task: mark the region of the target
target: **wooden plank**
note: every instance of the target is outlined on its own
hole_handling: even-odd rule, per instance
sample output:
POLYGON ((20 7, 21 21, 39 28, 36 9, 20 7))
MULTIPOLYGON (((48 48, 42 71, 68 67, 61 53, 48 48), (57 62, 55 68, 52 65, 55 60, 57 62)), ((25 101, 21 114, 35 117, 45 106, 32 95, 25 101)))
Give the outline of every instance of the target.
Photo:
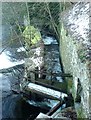
POLYGON ((57 105, 52 108, 47 114, 49 116, 51 116, 55 111, 56 113, 56 109, 57 110, 61 107, 62 103, 61 100, 57 105))
POLYGON ((50 81, 52 80, 42 79, 39 79, 35 80, 35 83, 39 84, 46 87, 48 86, 49 88, 62 92, 67 93, 67 87, 65 82, 60 82, 56 80, 50 81))
POLYGON ((56 104, 47 114, 49 116, 53 115, 53 113, 55 113, 64 103, 65 102, 61 100, 61 101, 56 104))
POLYGON ((33 83, 29 83, 27 87, 27 91, 28 90, 37 94, 38 94, 42 95, 51 99, 55 99, 61 101, 61 97, 60 99, 61 95, 62 97, 67 96, 66 94, 52 89, 44 87, 45 86, 38 85, 33 83))
MULTIPOLYGON (((55 80, 51 80, 53 81, 45 79, 40 79, 38 78, 34 80, 34 83, 47 87, 47 86, 52 89, 65 93, 67 93, 67 87, 66 82, 62 82, 55 80)), ((32 78, 27 78, 28 81, 33 82, 31 79, 32 78)))
MULTIPOLYGON (((43 81, 42 79, 43 82, 37 81, 34 82, 37 84, 48 88, 61 92, 66 93, 64 89, 65 89, 65 88, 61 90, 61 88, 56 88, 55 86, 48 84, 44 83, 44 79, 43 81)), ((64 84, 63 82, 62 84, 64 84)), ((48 79, 48 81, 49 81, 49 80, 48 79)), ((59 84, 60 84, 60 83, 59 82, 59 84)))
POLYGON ((62 72, 57 73, 53 73, 43 72, 42 70, 42 72, 38 70, 34 70, 36 71, 29 71, 37 74, 38 74, 50 76, 59 77, 72 77, 72 75, 68 73, 60 73, 62 72))

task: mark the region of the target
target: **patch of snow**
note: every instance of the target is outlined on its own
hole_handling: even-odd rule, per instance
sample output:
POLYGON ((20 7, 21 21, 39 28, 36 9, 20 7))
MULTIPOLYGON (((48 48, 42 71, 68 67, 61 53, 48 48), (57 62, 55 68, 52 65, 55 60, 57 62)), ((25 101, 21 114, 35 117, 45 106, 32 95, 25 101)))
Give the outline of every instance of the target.
POLYGON ((47 119, 51 119, 51 116, 49 116, 43 113, 40 113, 37 117, 36 119, 41 119, 41 118, 46 119, 49 118, 47 119))
POLYGON ((36 67, 41 65, 43 62, 43 57, 36 57, 38 58, 32 57, 31 60, 33 64, 32 65, 32 66, 36 66, 36 67))
POLYGON ((9 52, 3 52, 0 56, 0 61, 1 59, 0 64, 0 69, 8 68, 11 67, 21 64, 25 63, 24 62, 23 60, 15 62, 11 62, 10 59, 9 55, 8 57, 7 54, 9 52))
POLYGON ((25 48, 23 47, 19 47, 17 50, 17 52, 20 52, 25 51, 25 48))
POLYGON ((69 24, 68 22, 69 26, 71 23, 71 31, 74 31, 75 28, 76 34, 77 34, 81 36, 82 36, 85 41, 83 42, 87 43, 88 40, 87 39, 86 29, 89 29, 89 14, 86 14, 85 12, 88 8, 89 10, 89 2, 86 6, 85 4, 85 9, 83 8, 82 7, 80 11, 83 11, 83 14, 78 14, 75 18, 76 12, 79 10, 75 7, 79 7, 77 6, 74 7, 72 13, 71 11, 69 18, 68 16, 69 24))
POLYGON ((67 94, 59 92, 59 91, 52 90, 52 89, 41 86, 33 83, 29 83, 28 86, 28 88, 33 90, 41 92, 45 94, 50 95, 56 98, 58 98, 63 97, 61 98, 66 97, 67 97, 67 94))
POLYGON ((62 78, 60 77, 56 77, 57 80, 61 82, 63 82, 62 78))
POLYGON ((41 47, 37 47, 39 48, 36 48, 36 52, 33 54, 39 55, 37 56, 41 55, 41 47))
POLYGON ((58 44, 56 39, 55 39, 51 37, 47 37, 43 39, 45 45, 56 44, 58 44))

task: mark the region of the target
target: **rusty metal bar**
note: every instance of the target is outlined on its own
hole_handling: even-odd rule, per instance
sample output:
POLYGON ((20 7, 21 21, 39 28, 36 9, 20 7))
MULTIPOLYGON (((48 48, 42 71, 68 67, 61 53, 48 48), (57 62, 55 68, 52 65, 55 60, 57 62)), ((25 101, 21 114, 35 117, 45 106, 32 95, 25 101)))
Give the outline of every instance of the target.
POLYGON ((61 101, 59 102, 58 103, 58 104, 51 109, 47 114, 49 116, 50 116, 54 113, 62 106, 63 102, 61 101))

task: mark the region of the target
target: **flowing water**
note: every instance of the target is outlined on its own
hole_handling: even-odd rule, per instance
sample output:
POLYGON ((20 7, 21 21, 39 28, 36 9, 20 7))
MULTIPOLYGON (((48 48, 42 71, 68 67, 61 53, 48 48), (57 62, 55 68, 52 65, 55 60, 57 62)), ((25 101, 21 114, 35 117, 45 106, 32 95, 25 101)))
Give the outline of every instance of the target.
MULTIPOLYGON (((57 103, 56 101, 49 100, 47 98, 47 104, 48 102, 49 101, 49 106, 50 107, 46 106, 47 109, 40 108, 40 103, 36 101, 37 102, 31 101, 31 103, 30 104, 22 99, 22 95, 20 94, 15 94, 10 90, 20 90, 20 88, 19 84, 23 77, 24 71, 24 58, 26 57, 24 48, 20 46, 16 46, 13 48, 11 48, 3 52, 0 56, 0 69, 6 69, 6 73, 0 73, 0 87, 2 90, 2 118, 13 118, 17 120, 20 118, 22 118, 22 120, 26 120, 30 116, 31 119, 34 119, 39 113, 40 112, 44 112, 44 113, 48 112, 49 108, 57 103), (8 68, 10 69, 7 69, 8 68)), ((50 37, 45 37, 44 39, 44 43, 46 46, 46 58, 45 60, 49 71, 51 70, 55 72, 61 72, 61 69, 59 59, 58 43, 57 42, 54 38, 50 37), (51 58, 54 59, 55 62, 50 62, 51 58)), ((61 82, 62 82, 62 78, 60 77, 55 77, 57 78, 52 78, 57 80, 61 82)), ((49 76, 45 76, 48 78, 46 79, 50 79, 49 76)), ((45 102, 44 105, 46 102, 45 100, 45 102)))

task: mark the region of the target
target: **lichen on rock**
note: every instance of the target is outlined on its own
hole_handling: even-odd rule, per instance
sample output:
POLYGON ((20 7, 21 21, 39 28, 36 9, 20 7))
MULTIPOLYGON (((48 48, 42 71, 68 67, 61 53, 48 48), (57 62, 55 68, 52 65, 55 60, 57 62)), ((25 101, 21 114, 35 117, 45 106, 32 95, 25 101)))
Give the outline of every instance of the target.
MULTIPOLYGON (((65 72, 69 72, 73 76, 72 87, 71 91, 75 101, 77 90, 78 89, 77 85, 78 81, 77 80, 79 79, 81 84, 82 90, 81 94, 80 95, 81 98, 79 100, 80 103, 78 104, 82 104, 82 108, 84 112, 84 116, 80 116, 82 117, 89 118, 89 115, 91 120, 90 111, 91 105, 89 101, 91 101, 90 89, 88 89, 91 84, 91 54, 91 45, 90 36, 89 36, 91 31, 89 25, 89 20, 91 16, 89 16, 89 12, 90 8, 89 2, 78 2, 71 8, 70 9, 63 12, 61 18, 61 37, 60 42, 61 56, 63 64, 64 70, 65 72)), ((76 106, 75 107, 78 114, 78 110, 76 106)), ((81 110, 80 107, 79 109, 81 110)), ((79 113, 78 116, 79 118, 79 113)))

